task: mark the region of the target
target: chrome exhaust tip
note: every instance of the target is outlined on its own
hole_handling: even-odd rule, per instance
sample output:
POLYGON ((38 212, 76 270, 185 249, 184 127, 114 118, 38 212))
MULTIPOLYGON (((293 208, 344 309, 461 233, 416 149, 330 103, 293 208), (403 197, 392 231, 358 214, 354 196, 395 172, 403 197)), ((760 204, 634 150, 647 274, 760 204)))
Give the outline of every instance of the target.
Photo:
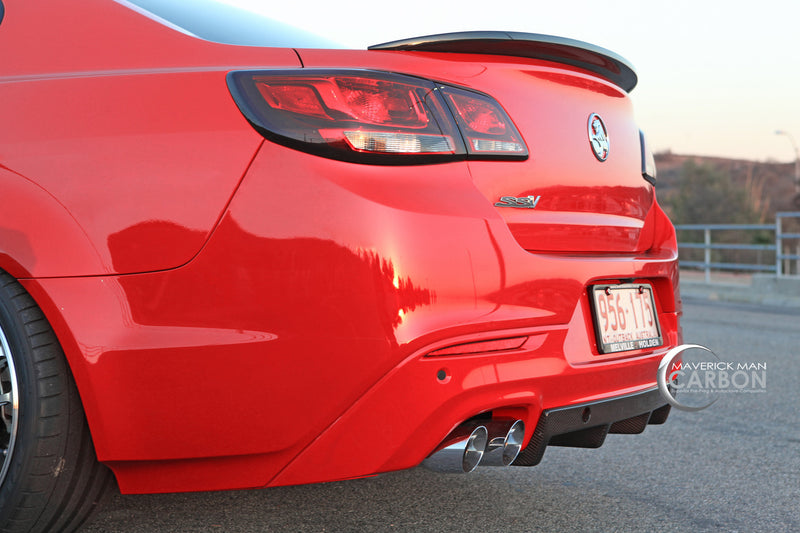
POLYGON ((523 420, 493 420, 485 424, 488 434, 488 443, 484 454, 480 462, 481 466, 510 466, 520 452, 525 433, 525 426, 523 420))
POLYGON ((423 466, 433 471, 445 473, 468 473, 474 470, 480 463, 488 442, 488 429, 482 425, 461 425, 447 437, 445 446, 432 454, 422 462, 423 466))

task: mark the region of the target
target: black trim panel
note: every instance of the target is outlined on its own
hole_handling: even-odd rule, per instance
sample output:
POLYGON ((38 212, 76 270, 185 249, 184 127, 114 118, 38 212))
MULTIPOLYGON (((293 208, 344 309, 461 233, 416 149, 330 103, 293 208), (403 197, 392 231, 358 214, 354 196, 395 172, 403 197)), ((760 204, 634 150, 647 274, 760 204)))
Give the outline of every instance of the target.
POLYGON ((655 162, 653 159, 653 155, 647 147, 646 139, 644 134, 640 129, 640 144, 642 167, 642 175, 644 179, 652 185, 655 186, 657 181, 655 162), (649 174, 648 161, 652 159, 652 166, 653 175, 649 174))
POLYGON ((666 420, 670 407, 657 388, 625 396, 567 407, 550 409, 543 411, 528 445, 519 455, 512 465, 531 466, 539 464, 548 445, 591 448, 601 447, 607 433, 621 433, 630 434, 641 433, 647 424, 663 424, 666 420))
POLYGON ((636 72, 630 63, 622 57, 604 48, 580 41, 549 35, 514 32, 478 31, 476 32, 459 32, 417 37, 370 46, 368 50, 398 50, 501 55, 530 58, 556 62, 577 67, 594 73, 629 92, 636 86, 638 79, 636 72))

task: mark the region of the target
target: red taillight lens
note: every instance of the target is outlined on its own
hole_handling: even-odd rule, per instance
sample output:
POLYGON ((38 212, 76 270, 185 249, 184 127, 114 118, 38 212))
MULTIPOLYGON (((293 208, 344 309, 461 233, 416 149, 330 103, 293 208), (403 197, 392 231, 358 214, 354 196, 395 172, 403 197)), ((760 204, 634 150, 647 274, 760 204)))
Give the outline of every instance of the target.
POLYGON ((275 110, 295 113, 330 121, 352 120, 366 124, 425 128, 430 121, 421 98, 432 89, 395 82, 351 77, 334 77, 328 76, 304 77, 257 76, 252 79, 266 104, 275 110))
POLYGON ((463 135, 467 143, 469 154, 489 156, 517 156, 526 157, 528 152, 523 140, 508 116, 496 101, 485 95, 452 87, 443 87, 442 89, 451 105, 463 135))
POLYGON ((465 122, 468 127, 473 131, 480 134, 502 135, 506 133, 507 127, 503 120, 499 116, 495 105, 461 94, 450 94, 448 95, 453 102, 459 115, 465 122))
POLYGON ((429 88, 412 85, 395 81, 390 81, 361 78, 334 78, 333 82, 343 97, 348 109, 356 119, 366 123, 417 128, 425 128, 429 123, 431 118, 424 100, 428 98, 429 88))
POLYGON ((403 75, 369 71, 251 71, 230 73, 228 80, 232 95, 246 117, 264 136, 276 142, 323 156, 350 161, 395 164, 430 162, 459 159, 469 155, 526 157, 527 152, 516 129, 501 108, 488 96, 403 75), (495 143, 488 150, 486 142, 495 143))
POLYGON ((267 104, 277 110, 302 114, 319 118, 330 118, 323 107, 313 88, 309 86, 297 84, 258 83, 256 86, 267 104))

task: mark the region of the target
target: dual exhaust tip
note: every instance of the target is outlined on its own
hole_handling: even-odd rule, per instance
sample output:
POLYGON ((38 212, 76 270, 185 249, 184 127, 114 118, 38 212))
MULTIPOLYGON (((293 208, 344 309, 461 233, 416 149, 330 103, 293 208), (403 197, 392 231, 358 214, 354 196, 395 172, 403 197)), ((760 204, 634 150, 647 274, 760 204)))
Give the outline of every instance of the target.
POLYGON ((483 424, 473 423, 463 424, 454 430, 444 441, 444 446, 423 461, 422 466, 438 472, 453 473, 467 473, 473 471, 478 465, 487 466, 510 466, 521 450, 525 432, 524 422, 520 420, 492 420, 483 424))

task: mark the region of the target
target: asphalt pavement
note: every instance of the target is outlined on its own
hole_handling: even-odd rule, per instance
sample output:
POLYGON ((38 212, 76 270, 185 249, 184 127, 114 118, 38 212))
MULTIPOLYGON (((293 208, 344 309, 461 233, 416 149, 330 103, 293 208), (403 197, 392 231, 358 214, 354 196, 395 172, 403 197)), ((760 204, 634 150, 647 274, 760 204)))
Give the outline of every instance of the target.
POLYGON ((459 532, 545 532, 556 531, 609 532, 800 531, 800 386, 800 308, 718 302, 685 296, 684 334, 686 341, 709 346, 721 360, 766 365, 766 385, 760 393, 723 395, 712 407, 696 413, 673 410, 665 426, 650 426, 642 435, 609 435, 604 446, 595 450, 549 447, 539 467, 481 468, 469 475, 443 475, 419 468, 354 481, 261 490, 186 494, 114 496, 85 532, 359 532, 368 531, 459 532))

